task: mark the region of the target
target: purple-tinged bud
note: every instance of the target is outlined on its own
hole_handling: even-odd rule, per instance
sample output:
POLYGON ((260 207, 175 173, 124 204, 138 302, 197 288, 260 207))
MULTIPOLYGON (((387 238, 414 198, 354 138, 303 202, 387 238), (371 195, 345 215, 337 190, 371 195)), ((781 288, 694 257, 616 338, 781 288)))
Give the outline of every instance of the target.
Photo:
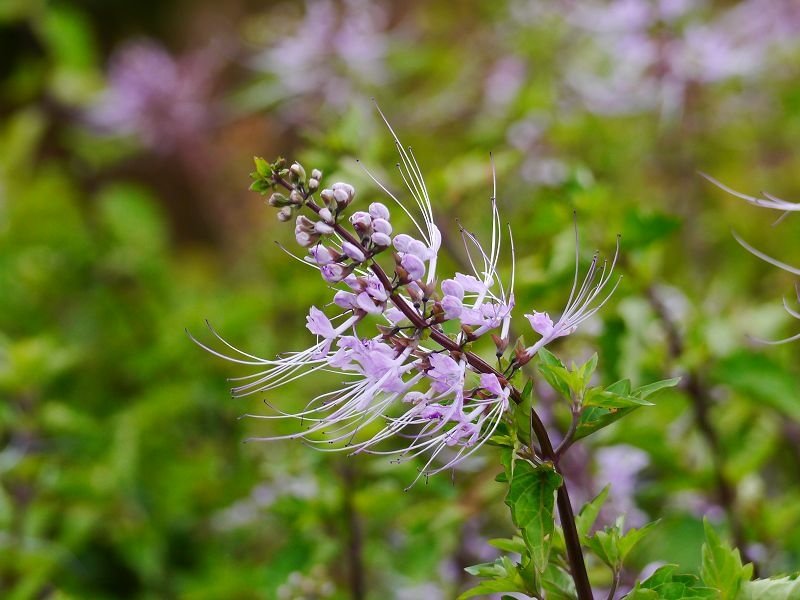
POLYGON ((274 192, 267 201, 269 206, 276 207, 283 207, 288 206, 290 202, 288 198, 284 195, 278 192, 274 192))
POLYGON ((320 234, 325 235, 329 235, 334 233, 334 228, 326 223, 322 222, 323 221, 319 221, 315 223, 315 231, 320 234))
POLYGON ((390 214, 388 208, 383 204, 378 202, 370 203, 369 209, 369 213, 373 218, 378 219, 382 219, 389 220, 390 214))
POLYGON ((381 218, 373 218, 372 225, 374 231, 388 235, 392 234, 392 227, 388 220, 381 218))
POLYGON ((333 302, 342 308, 348 309, 352 309, 357 307, 357 299, 356 295, 349 292, 339 291, 334 295, 333 302))
POLYGON ((441 304, 446 319, 456 319, 462 314, 463 306, 461 299, 451 295, 447 295, 442 299, 441 304))
POLYGON ((320 270, 323 279, 330 283, 336 283, 341 281, 348 275, 348 271, 343 265, 336 263, 332 263, 327 265, 322 266, 320 270))
POLYGON ((455 297, 459 300, 463 300, 464 294, 464 288, 459 283, 452 279, 449 279, 442 281, 441 286, 442 292, 447 296, 455 297))
POLYGON ((291 220, 292 215, 292 211, 291 207, 287 206, 282 208, 277 212, 277 217, 280 222, 286 222, 291 220))
POLYGON ((310 233, 303 231, 296 231, 295 234, 296 240, 299 245, 307 248, 317 244, 320 238, 319 234, 310 233))
POLYGON ((290 194, 289 199, 292 204, 299 205, 303 205, 304 201, 303 195, 297 190, 293 190, 290 194))
POLYGON ((391 238, 387 234, 379 232, 374 232, 370 238, 373 243, 377 246, 381 248, 385 248, 391 245, 391 238))
POLYGON ((319 232, 315 231, 315 223, 303 215, 299 215, 296 220, 295 233, 296 239, 298 244, 304 247, 310 247, 316 244, 319 240, 319 232))
POLYGON ((367 213, 362 211, 357 211, 350 217, 350 221, 356 231, 363 235, 370 233, 371 230, 372 220, 371 216, 367 213))
POLYGON ((319 265, 324 265, 336 262, 340 258, 339 254, 331 249, 319 244, 309 249, 309 260, 319 265))
POLYGON ((316 179, 312 177, 308 182, 307 187, 310 192, 315 192, 319 187, 319 180, 316 179))
POLYGON ((348 257, 357 262, 362 262, 366 260, 366 257, 363 251, 354 244, 346 241, 342 243, 342 250, 348 257))
POLYGON ((355 194, 355 190, 352 185, 341 182, 337 182, 332 185, 333 196, 340 209, 348 206, 353 199, 355 194))
POLYGON ((418 301, 425 297, 424 292, 417 282, 413 281, 406 286, 406 290, 414 301, 418 301))
POLYGON ((413 254, 408 253, 401 260, 401 265, 407 272, 410 280, 414 280, 421 279, 425 273, 425 264, 420 258, 413 254))
POLYGON ((318 214, 321 219, 327 223, 331 224, 335 221, 331 212, 328 208, 321 208, 318 214))
POLYGON ((393 244, 395 248, 398 252, 408 252, 409 245, 414 239, 410 235, 406 234, 399 234, 393 238, 393 244))
POLYGON ((326 205, 330 206, 335 201, 334 197, 334 193, 331 189, 325 188, 320 193, 320 197, 326 205))
POLYGON ((526 314, 525 316, 529 321, 533 329, 538 333, 544 337, 549 336, 554 331, 554 324, 548 313, 534 311, 533 314, 526 314))
POLYGON ((306 178, 306 173, 303 167, 298 162, 294 162, 289 168, 290 172, 295 180, 302 182, 304 182, 306 178))
POLYGON ((322 172, 318 169, 317 170, 316 168, 312 170, 311 175, 312 178, 317 180, 321 180, 322 176, 322 172))

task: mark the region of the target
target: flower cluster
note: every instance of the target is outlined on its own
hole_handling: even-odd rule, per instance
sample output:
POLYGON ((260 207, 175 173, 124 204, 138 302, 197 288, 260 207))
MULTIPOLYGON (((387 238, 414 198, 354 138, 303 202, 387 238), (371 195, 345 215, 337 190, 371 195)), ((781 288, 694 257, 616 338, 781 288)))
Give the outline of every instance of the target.
POLYGON ((540 339, 530 347, 510 343, 511 319, 514 306, 514 268, 506 284, 497 272, 504 236, 494 195, 490 200, 492 238, 485 248, 471 232, 461 230, 472 271, 439 279, 436 268, 442 240, 421 171, 410 149, 405 149, 394 136, 401 160, 399 168, 415 206, 409 207, 373 178, 411 222, 413 233, 395 233, 390 209, 382 202, 371 202, 365 210, 349 211, 357 190, 345 182, 321 189, 322 173, 314 169, 308 179, 302 165, 256 159, 253 189, 267 194, 276 186, 284 191, 272 193, 268 201, 283 222, 295 216, 295 238, 308 254, 300 259, 318 269, 321 277, 333 290, 331 314, 312 305, 305 324, 317 341, 307 349, 266 360, 240 351, 220 338, 228 353, 203 346, 224 359, 258 368, 257 372, 242 378, 232 394, 242 396, 269 391, 319 370, 341 374, 342 388, 316 396, 298 414, 248 415, 265 419, 292 417, 301 419, 305 430, 286 436, 349 451, 394 455, 404 461, 425 453, 429 457, 420 474, 430 474, 450 468, 480 447, 508 415, 509 402, 521 398, 510 378, 550 341, 570 334, 600 308, 614 290, 606 290, 614 267, 595 259, 579 286, 577 252, 575 280, 565 310, 555 322, 543 311, 526 315, 540 339), (497 348, 498 367, 494 367, 472 351, 472 342, 489 335, 497 348), (378 444, 391 438, 410 440, 400 447, 378 448, 378 444))

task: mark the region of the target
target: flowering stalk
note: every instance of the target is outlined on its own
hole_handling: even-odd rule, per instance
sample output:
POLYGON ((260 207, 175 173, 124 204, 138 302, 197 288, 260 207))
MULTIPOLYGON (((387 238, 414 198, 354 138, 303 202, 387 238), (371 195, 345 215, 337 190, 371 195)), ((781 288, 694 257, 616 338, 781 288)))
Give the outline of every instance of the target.
MULTIPOLYGON (((310 309, 306 326, 318 341, 305 350, 265 360, 242 351, 217 336, 226 349, 224 353, 199 342, 208 351, 234 362, 260 368, 256 373, 239 378, 234 397, 267 392, 318 370, 333 371, 344 377, 341 389, 318 395, 301 412, 246 416, 259 419, 298 418, 306 428, 301 432, 265 439, 296 438, 334 450, 393 456, 397 462, 428 456, 416 479, 454 468, 503 428, 514 427, 513 406, 523 404, 523 394, 511 381, 519 369, 557 338, 568 336, 600 309, 617 286, 609 286, 616 259, 607 264, 595 256, 580 285, 577 245, 574 284, 565 308, 555 323, 545 312, 533 311, 525 316, 541 339, 529 347, 510 341, 512 311, 514 307, 514 249, 510 232, 512 265, 510 281, 505 285, 498 272, 503 234, 494 192, 490 202, 492 232, 490 244, 485 248, 474 234, 461 229, 471 271, 440 280, 436 272, 442 236, 434 221, 429 195, 412 150, 404 148, 394 136, 401 161, 398 167, 415 206, 410 208, 373 177, 369 175, 411 220, 415 235, 395 232, 389 208, 380 202, 370 203, 366 210, 348 211, 357 190, 343 181, 320 190, 322 173, 315 169, 308 176, 303 166, 296 162, 288 166, 281 158, 272 165, 257 157, 252 189, 268 195, 280 221, 295 220, 295 241, 309 253, 298 260, 314 267, 334 291, 332 303, 340 312, 332 318, 315 306, 310 309), (489 334, 496 346, 497 369, 472 350, 472 343, 489 334), (384 447, 384 441, 410 440, 401 448, 384 447)), ((561 482, 556 493, 572 577, 580 599, 592 596, 566 485, 561 482)), ((530 408, 529 420, 538 448, 530 441, 519 452, 533 464, 549 464, 557 473, 559 456, 539 415, 530 408)))

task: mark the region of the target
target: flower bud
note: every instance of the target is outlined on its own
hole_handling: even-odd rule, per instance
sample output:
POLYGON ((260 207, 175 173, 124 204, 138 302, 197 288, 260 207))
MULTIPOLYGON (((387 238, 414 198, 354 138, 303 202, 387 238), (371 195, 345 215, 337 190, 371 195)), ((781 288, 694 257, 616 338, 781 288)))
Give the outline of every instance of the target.
POLYGON ((410 280, 414 280, 421 279, 425 273, 425 264, 420 258, 413 254, 406 254, 401 260, 401 265, 407 273, 410 280))
POLYGON ((307 187, 310 192, 315 192, 319 187, 319 180, 318 180, 314 178, 310 178, 308 182, 307 187))
POLYGON ((465 290, 462 285, 453 279, 447 279, 441 282, 441 286, 442 292, 447 296, 454 297, 459 300, 463 300, 465 290))
POLYGON ((365 235, 371 232, 372 217, 368 213, 361 211, 357 211, 350 217, 350 221, 356 231, 360 234, 365 235))
POLYGON ((326 223, 322 222, 323 221, 319 221, 315 223, 314 228, 317 233, 324 235, 329 235, 334 233, 334 228, 326 223))
POLYGON ((335 201, 334 194, 333 190, 327 188, 320 191, 320 197, 327 206, 329 206, 335 201))
POLYGON ((374 231, 382 233, 388 235, 390 235, 392 231, 392 227, 388 220, 381 218, 373 218, 372 225, 374 231))
POLYGON ((305 182, 306 177, 306 173, 303 167, 298 162, 294 162, 289 169, 292 175, 294 180, 301 182, 305 182))
POLYGON ((291 203, 299 206, 303 204, 304 200, 303 195, 297 190, 293 190, 290 194, 289 199, 291 203))
POLYGON ((342 252, 350 258, 357 262, 363 262, 366 258, 364 252, 354 244, 346 241, 342 243, 342 252))
POLYGON ((391 242, 391 238, 387 234, 379 232, 374 232, 370 238, 373 243, 377 246, 383 248, 390 246, 391 242))
POLYGON ((290 203, 288 198, 284 195, 278 192, 274 192, 267 201, 270 206, 279 208, 287 206, 290 203))
POLYGON ((406 234, 399 234, 393 238, 393 244, 395 248, 398 252, 408 252, 409 244, 414 240, 410 235, 406 234))
POLYGON ((320 236, 319 234, 314 232, 298 231, 296 229, 295 234, 296 240, 299 245, 303 247, 309 247, 313 246, 319 242, 320 236))
POLYGON ((322 172, 318 169, 314 168, 311 173, 311 177, 319 182, 320 179, 321 181, 322 176, 322 172))
POLYGON ((383 204, 378 202, 370 203, 369 210, 369 214, 374 218, 378 219, 378 218, 387 220, 391 217, 388 208, 383 204))
POLYGON ((290 220, 292 216, 292 211, 291 207, 287 206, 282 208, 277 212, 277 217, 280 222, 286 222, 290 220))
POLYGON ((320 271, 323 278, 330 283, 336 283, 342 281, 348 273, 348 270, 343 265, 336 263, 332 263, 321 267, 320 271))
POLYGON ((318 214, 326 223, 333 223, 334 219, 330 209, 326 208, 321 208, 318 214))
POLYGON ((335 200, 340 209, 348 206, 353 199, 355 194, 355 190, 353 186, 349 184, 341 182, 337 182, 332 185, 332 189, 335 200))

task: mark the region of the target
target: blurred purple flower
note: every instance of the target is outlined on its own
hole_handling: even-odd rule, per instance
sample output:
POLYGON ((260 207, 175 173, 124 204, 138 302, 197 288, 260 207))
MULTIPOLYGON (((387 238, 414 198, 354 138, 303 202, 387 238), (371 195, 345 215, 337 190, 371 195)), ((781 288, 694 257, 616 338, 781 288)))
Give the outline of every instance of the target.
POLYGON ((108 87, 89 115, 90 121, 104 130, 118 134, 137 136, 146 146, 160 152, 168 152, 181 143, 199 136, 214 122, 214 112, 211 104, 214 79, 221 65, 211 52, 197 52, 177 58, 154 42, 145 40, 127 43, 115 53, 110 62, 108 74, 108 87))
POLYGON ((349 0, 339 3, 328 0, 306 1, 304 16, 291 33, 283 35, 274 45, 264 51, 253 60, 253 66, 272 75, 279 87, 278 95, 285 98, 318 95, 327 103, 337 108, 344 108, 352 102, 356 90, 385 83, 386 68, 384 63, 390 40, 388 32, 389 20, 388 7, 379 2, 364 0, 349 0))

